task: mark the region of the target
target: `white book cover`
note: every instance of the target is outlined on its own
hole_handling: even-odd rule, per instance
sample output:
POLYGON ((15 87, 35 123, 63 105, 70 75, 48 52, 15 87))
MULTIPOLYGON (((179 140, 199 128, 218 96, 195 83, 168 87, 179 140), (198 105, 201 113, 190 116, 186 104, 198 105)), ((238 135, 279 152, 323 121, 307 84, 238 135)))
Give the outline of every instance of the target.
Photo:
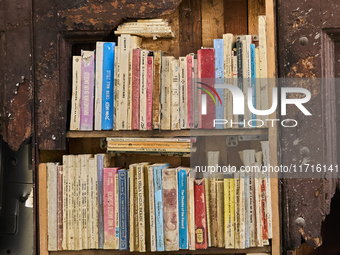
POLYGON ((129 74, 129 59, 130 47, 131 35, 127 34, 123 34, 121 35, 120 56, 120 65, 119 70, 120 74, 119 81, 120 79, 119 86, 120 86, 119 91, 119 125, 119 129, 122 130, 127 130, 128 128, 127 123, 128 117, 127 119, 128 105, 128 84, 129 78, 128 80, 129 74))
MULTIPOLYGON (((119 88, 120 90, 119 80, 120 74, 119 69, 120 63, 119 65, 120 59, 120 48, 119 46, 115 46, 114 67, 114 130, 119 130, 119 124, 118 126, 119 120, 119 113, 118 115, 119 109, 119 88)), ((118 39, 118 45, 120 42, 120 36, 118 39)))
POLYGON ((180 128, 180 116, 179 99, 180 101, 179 94, 179 60, 173 58, 171 62, 172 68, 171 76, 172 84, 172 93, 171 98, 172 96, 171 115, 171 130, 179 130, 180 128))
POLYGON ((73 184, 74 182, 73 195, 73 208, 74 234, 74 250, 79 250, 79 241, 78 222, 78 184, 77 179, 78 156, 76 155, 72 155, 72 158, 74 169, 73 168, 74 174, 74 179, 73 184))
POLYGON ((146 130, 147 126, 146 119, 147 96, 147 59, 149 51, 147 50, 141 50, 140 69, 140 130, 146 130))
POLYGON ((170 130, 171 128, 171 104, 172 106, 171 99, 171 67, 171 58, 173 58, 174 57, 164 56, 162 57, 161 86, 161 129, 164 130, 170 130))
POLYGON ((68 169, 68 183, 67 181, 68 187, 68 237, 68 243, 69 241, 68 249, 70 250, 74 250, 74 246, 75 228, 74 229, 75 225, 74 219, 75 213, 74 207, 75 203, 74 193, 75 173, 75 162, 74 157, 73 155, 69 155, 69 159, 68 164, 69 164, 68 169))
POLYGON ((88 178, 89 183, 88 190, 88 201, 89 223, 88 221, 89 226, 88 228, 89 230, 88 235, 89 244, 91 249, 95 249, 95 225, 99 225, 95 221, 95 193, 94 173, 96 169, 95 166, 95 159, 93 158, 89 158, 88 165, 88 178))
POLYGON ((67 186, 68 180, 68 172, 69 170, 68 165, 69 167, 68 160, 69 156, 68 155, 64 155, 63 158, 63 232, 62 249, 64 250, 68 250, 68 184, 67 186))
POLYGON ((180 101, 179 105, 180 109, 180 128, 185 130, 188 126, 188 121, 187 102, 187 62, 186 57, 180 57, 179 60, 179 73, 180 91, 179 89, 180 97, 180 101))
POLYGON ((57 196, 57 185, 58 163, 47 163, 47 188, 48 210, 48 250, 50 251, 54 251, 58 250, 58 227, 56 223, 57 221, 57 201, 58 203, 57 196))
POLYGON ((76 183, 76 187, 77 189, 75 193, 77 201, 76 202, 76 211, 77 217, 76 215, 77 221, 76 225, 77 237, 77 246, 78 250, 82 250, 82 192, 81 173, 81 156, 77 154, 76 159, 76 171, 75 175, 76 183))
POLYGON ((95 99, 94 120, 94 130, 101 130, 102 126, 101 127, 102 111, 102 95, 103 67, 103 48, 104 42, 96 42, 95 61, 96 61, 95 72, 95 99))
POLYGON ((72 77, 72 91, 71 108, 70 129, 71 130, 79 130, 80 126, 80 108, 81 88, 81 57, 79 56, 73 56, 72 77))

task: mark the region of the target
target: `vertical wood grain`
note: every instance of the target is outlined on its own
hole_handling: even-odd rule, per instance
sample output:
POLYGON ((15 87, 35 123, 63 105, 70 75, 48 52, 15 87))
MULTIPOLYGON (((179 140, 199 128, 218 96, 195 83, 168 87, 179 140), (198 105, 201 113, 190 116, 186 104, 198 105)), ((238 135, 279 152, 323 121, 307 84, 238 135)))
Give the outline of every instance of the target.
POLYGON ((265 15, 265 1, 263 0, 248 0, 248 33, 252 35, 257 35, 258 33, 258 16, 261 15, 265 15))
POLYGON ((224 33, 231 33, 235 35, 240 35, 247 34, 248 30, 247 27, 248 23, 247 12, 247 0, 225 0, 224 3, 224 22, 225 26, 224 33))

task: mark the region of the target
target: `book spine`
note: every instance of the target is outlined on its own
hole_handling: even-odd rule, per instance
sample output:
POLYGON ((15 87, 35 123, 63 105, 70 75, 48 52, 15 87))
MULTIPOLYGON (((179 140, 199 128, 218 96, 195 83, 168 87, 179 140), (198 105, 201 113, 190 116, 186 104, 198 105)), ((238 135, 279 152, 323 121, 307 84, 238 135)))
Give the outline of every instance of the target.
MULTIPOLYGON (((260 15, 258 17, 259 40, 259 53, 260 63, 259 68, 260 78, 260 87, 261 87, 260 91, 261 107, 260 109, 265 110, 269 108, 268 99, 269 99, 268 90, 268 84, 267 77, 268 79, 267 70, 267 47, 266 38, 267 40, 266 33, 266 16, 260 15)), ((264 120, 268 118, 268 116, 262 115, 262 120, 264 120)))
POLYGON ((178 210, 178 186, 177 173, 176 169, 172 168, 162 169, 162 175, 163 197, 163 210, 164 218, 163 216, 164 224, 164 235, 165 251, 175 251, 179 250, 179 233, 178 210))
POLYGON ((235 232, 235 249, 240 249, 241 245, 240 244, 240 203, 240 173, 238 172, 237 171, 234 175, 234 202, 235 202, 234 206, 235 224, 235 228, 234 226, 235 232))
POLYGON ((148 166, 148 172, 147 170, 148 178, 148 194, 149 206, 150 226, 150 248, 151 252, 153 252, 157 251, 156 242, 156 231, 155 212, 155 202, 154 197, 155 199, 154 180, 153 168, 152 166, 148 166))
POLYGON ((57 203, 58 205, 57 195, 58 183, 57 185, 58 173, 58 163, 47 163, 47 197, 48 205, 47 209, 48 215, 48 250, 50 251, 54 251, 58 250, 58 233, 57 224, 54 224, 58 221, 57 216, 57 203))
POLYGON ((204 180, 195 180, 194 182, 194 186, 195 208, 195 223, 196 227, 195 232, 195 239, 196 249, 207 249, 208 245, 207 244, 207 229, 205 204, 206 204, 204 193, 205 189, 204 188, 204 180))
POLYGON ((241 172, 240 174, 240 178, 239 195, 240 196, 239 201, 239 205, 240 221, 239 219, 240 227, 239 237, 240 239, 240 248, 243 249, 245 248, 245 242, 246 222, 245 203, 245 174, 241 172))
POLYGON ((210 247, 211 247, 211 224, 210 207, 210 199, 211 195, 210 188, 210 179, 208 178, 204 178, 205 197, 205 201, 206 201, 205 205, 206 213, 206 222, 207 228, 206 226, 207 236, 207 246, 210 247))
POLYGON ((138 130, 139 128, 139 124, 140 118, 139 120, 140 108, 140 69, 141 65, 140 63, 141 55, 141 51, 138 47, 137 49, 133 49, 132 64, 132 110, 131 130, 138 130))
POLYGON ((39 192, 39 201, 38 205, 39 215, 39 223, 42 224, 40 230, 39 249, 41 254, 43 250, 43 252, 48 254, 47 249, 48 251, 48 215, 46 214, 47 206, 48 208, 47 201, 47 168, 46 163, 40 163, 39 166, 38 172, 39 182, 38 188, 39 192))
POLYGON ((81 90, 81 57, 79 56, 73 56, 72 75, 72 100, 71 111, 70 126, 70 130, 79 130, 80 126, 80 110, 81 90))
MULTIPOLYGON (((243 90, 243 43, 240 37, 238 37, 236 41, 237 60, 237 69, 238 87, 242 92, 243 90)), ((242 124, 244 119, 244 115, 238 115, 238 121, 239 121, 238 125, 239 127, 243 127, 244 125, 242 124)))
MULTIPOLYGON (((115 48, 115 52, 114 69, 114 75, 115 83, 114 81, 115 86, 114 99, 114 128, 115 130, 119 130, 119 126, 120 120, 119 112, 120 92, 120 67, 121 49, 120 51, 121 47, 120 46, 116 46, 115 48)), ((120 45, 121 38, 122 37, 118 37, 118 45, 120 45)))
POLYGON ((142 130, 146 130, 146 113, 147 97, 146 93, 147 89, 147 61, 148 51, 146 50, 141 50, 140 72, 140 127, 138 127, 142 130))
POLYGON ((155 204, 156 234, 156 245, 157 251, 163 251, 165 250, 164 243, 164 235, 163 214, 163 201, 162 192, 163 194, 162 187, 162 172, 161 167, 154 167, 153 172, 154 170, 154 179, 155 199, 155 204))
POLYGON ((243 73, 244 81, 243 85, 244 101, 244 119, 248 125, 248 122, 251 118, 251 113, 248 106, 248 88, 251 88, 251 51, 250 47, 251 43, 251 35, 246 35, 242 37, 243 41, 243 73))
POLYGON ((102 130, 112 130, 113 128, 114 116, 113 112, 114 110, 113 105, 114 91, 114 59, 115 51, 114 53, 115 43, 111 43, 105 42, 103 48, 103 53, 102 76, 102 119, 101 123, 102 127, 102 130))
MULTIPOLYGON (((250 46, 251 64, 251 80, 252 98, 252 102, 251 102, 254 108, 256 109, 256 79, 255 81, 256 73, 256 68, 255 63, 256 65, 255 54, 255 44, 251 44, 250 46)), ((253 113, 251 113, 252 124, 252 128, 256 126, 256 115, 253 113)))
MULTIPOLYGON (((256 232, 256 245, 260 247, 264 246, 263 245, 262 224, 261 209, 261 182, 260 173, 256 173, 255 178, 255 212, 256 232)), ((261 170, 260 169, 260 165, 261 163, 256 162, 257 169, 261 170)))
POLYGON ((245 212, 245 248, 249 248, 250 247, 249 245, 250 225, 249 227, 250 221, 250 200, 249 196, 250 191, 249 182, 249 174, 247 173, 245 174, 244 183, 244 194, 245 212))
POLYGON ((217 196, 217 228, 217 247, 224 247, 225 245, 224 231, 225 227, 224 222, 224 184, 223 179, 219 178, 218 178, 216 182, 217 196))
POLYGON ((141 164, 138 164, 137 167, 137 184, 136 182, 138 193, 138 205, 137 203, 138 209, 138 216, 139 236, 139 250, 140 252, 144 252, 146 251, 145 234, 145 208, 144 206, 145 202, 144 181, 144 171, 143 167, 145 167, 141 164))
POLYGON ((81 201, 81 182, 80 184, 81 176, 81 171, 80 156, 75 156, 75 184, 74 196, 75 200, 75 217, 74 221, 75 227, 75 250, 81 250, 82 248, 82 244, 81 225, 81 203, 78 201, 81 201))
MULTIPOLYGON (((232 84, 236 86, 238 86, 238 58, 235 54, 237 53, 234 51, 233 52, 233 81, 232 79, 233 83, 232 84)), ((231 125, 230 124, 230 128, 237 128, 239 127, 238 122, 239 117, 238 115, 234 115, 232 114, 233 123, 235 124, 231 125)), ((231 101, 230 105, 232 110, 232 101, 233 99, 231 97, 231 101)))
POLYGON ((58 178, 57 182, 58 182, 57 194, 58 206, 57 213, 58 217, 57 221, 58 233, 58 250, 62 250, 63 232, 63 166, 61 165, 62 166, 58 166, 58 178))
POLYGON ((163 56, 165 57, 162 57, 162 69, 161 76, 162 74, 161 83, 161 129, 164 130, 170 130, 171 126, 171 108, 172 104, 171 99, 171 92, 172 88, 171 83, 171 64, 170 66, 171 60, 172 57, 163 56))
POLYGON ((115 195, 115 249, 119 249, 119 244, 120 230, 119 223, 120 225, 119 213, 120 208, 119 191, 119 185, 118 174, 115 174, 114 177, 115 195))
MULTIPOLYGON (((197 102, 197 107, 198 111, 197 116, 197 125, 199 129, 202 128, 202 92, 200 88, 199 90, 197 85, 197 97, 196 95, 197 102)), ((197 76, 196 83, 200 81, 201 77, 201 71, 200 71, 202 67, 202 52, 203 51, 199 50, 197 52, 197 76)))
POLYGON ((179 248, 182 249, 188 249, 188 229, 187 208, 187 202, 188 204, 187 197, 187 171, 182 169, 178 171, 178 197, 179 205, 178 203, 179 211, 179 248))
POLYGON ((233 193, 234 187, 234 179, 232 178, 228 178, 224 179, 224 194, 225 222, 225 248, 230 249, 234 248, 235 246, 234 225, 234 191, 233 193))
POLYGON ((263 244, 265 245, 269 245, 268 234, 268 230, 267 207, 266 184, 266 180, 264 175, 262 175, 261 182, 261 210, 262 226, 263 244))
POLYGON ((129 195, 128 182, 128 174, 127 170, 123 169, 118 171, 119 194, 119 250, 129 250, 129 238, 128 228, 129 224, 128 219, 129 221, 128 212, 128 199, 129 195))
POLYGON ((74 224, 75 226, 74 215, 75 217, 74 210, 74 201, 75 203, 74 194, 74 188, 75 172, 74 157, 73 155, 69 155, 69 159, 68 164, 69 164, 68 179, 68 183, 67 181, 68 187, 68 235, 68 241, 69 245, 68 248, 69 250, 73 250, 75 249, 74 244, 75 238, 74 224))
POLYGON ((104 224, 103 203, 104 202, 103 195, 103 176, 104 160, 104 156, 103 154, 99 154, 95 157, 97 157, 97 180, 98 184, 97 186, 98 214, 98 248, 103 250, 104 246, 104 224))
POLYGON ((195 250, 195 208, 194 189, 194 179, 190 177, 190 171, 188 174, 188 214, 189 242, 189 250, 195 250))
POLYGON ((186 107, 187 113, 187 128, 192 128, 194 127, 193 118, 194 113, 193 112, 193 101, 192 86, 194 86, 193 77, 194 79, 194 55, 193 53, 186 55, 187 67, 187 75, 186 73, 187 81, 186 83, 187 87, 187 93, 186 91, 187 97, 186 95, 187 101, 187 109, 186 107))
POLYGON ((162 66, 161 68, 162 52, 160 51, 154 51, 154 69, 153 90, 153 101, 152 105, 153 109, 152 108, 153 124, 153 129, 160 129, 160 95, 161 87, 160 89, 161 83, 161 72, 162 66))
MULTIPOLYGON (((257 93, 256 94, 256 109, 261 110, 261 100, 260 96, 261 92, 260 93, 261 87, 260 70, 260 56, 259 47, 256 47, 255 50, 255 83, 256 89, 255 89, 257 93)), ((261 116, 258 118, 262 118, 261 116)))
POLYGON ((180 128, 185 130, 188 126, 188 117, 187 106, 188 108, 187 101, 187 62, 186 57, 180 57, 179 60, 179 73, 180 91, 179 89, 180 97, 180 105, 179 103, 180 111, 180 128))
MULTIPOLYGON (((223 50, 223 39, 214 39, 215 59, 215 84, 223 84, 223 68, 224 62, 223 55, 224 57, 223 50)), ((216 91, 220 98, 222 102, 222 105, 219 101, 218 97, 216 95, 215 98, 217 104, 215 108, 215 119, 224 119, 224 89, 222 88, 216 88, 216 91)), ((215 124, 217 125, 213 128, 219 129, 223 129, 225 125, 221 124, 215 124)))
POLYGON ((136 188, 135 181, 135 177, 136 173, 135 172, 135 168, 136 164, 133 164, 129 165, 129 174, 130 178, 129 182, 129 186, 131 193, 129 199, 129 215, 130 219, 129 224, 130 231, 129 232, 129 246, 130 252, 137 251, 135 248, 134 242, 135 242, 134 238, 135 232, 135 223, 134 219, 135 215, 135 207, 138 205, 135 205, 134 200, 135 202, 135 197, 134 193, 136 188))
POLYGON ((98 249, 99 247, 99 238, 98 219, 99 208, 98 193, 98 187, 97 164, 97 157, 95 157, 95 166, 93 170, 94 188, 93 187, 94 197, 94 237, 94 245, 95 249, 98 249))
POLYGON ((81 214, 82 220, 82 248, 87 250, 88 246, 88 240, 87 242, 88 236, 87 232, 88 226, 88 222, 87 217, 88 211, 87 213, 88 208, 87 199, 88 195, 88 191, 87 184, 88 186, 87 178, 88 180, 87 171, 87 165, 88 157, 85 155, 81 155, 81 176, 82 196, 82 216, 81 214))
POLYGON ((172 88, 171 95, 172 99, 171 116, 171 130, 179 130, 180 128, 180 110, 179 112, 180 107, 179 86, 179 61, 175 59, 172 59, 171 63, 172 69, 172 77, 171 75, 172 83, 172 88))
POLYGON ((202 119, 202 129, 213 129, 214 122, 215 116, 215 104, 214 99, 210 97, 206 91, 210 90, 214 91, 214 85, 215 69, 215 54, 214 49, 207 48, 199 50, 201 54, 197 56, 200 58, 200 64, 201 62, 200 68, 198 71, 199 77, 201 84, 199 84, 200 89, 202 94, 202 115, 201 113, 202 119))
POLYGON ((93 130, 93 123, 94 89, 94 51, 82 51, 81 62, 81 92, 80 115, 80 130, 90 131, 93 130))
POLYGON ((68 165, 68 155, 64 155, 63 158, 63 232, 62 249, 64 250, 68 250, 68 241, 67 243, 68 238, 67 236, 68 234, 68 230, 67 232, 68 226, 68 187, 67 183, 68 179, 68 170, 69 172, 68 165))
POLYGON ((133 220, 134 220, 133 224, 134 232, 134 249, 135 251, 139 251, 139 227, 138 208, 138 198, 137 179, 137 164, 135 165, 134 174, 134 206, 134 215, 133 220))
POLYGON ((129 65, 129 60, 130 44, 131 36, 128 34, 122 34, 121 37, 122 44, 120 50, 121 50, 120 54, 120 68, 119 66, 120 75, 119 80, 120 78, 119 87, 120 85, 119 98, 119 105, 120 103, 118 115, 119 113, 119 129, 122 130, 127 130, 128 126, 127 125, 128 100, 128 87, 129 65))
POLYGON ((153 90, 153 52, 149 52, 149 54, 147 57, 147 73, 146 92, 146 130, 151 130, 152 128, 152 110, 153 94, 152 96, 153 90))
POLYGON ((95 59, 95 99, 94 106, 95 110, 94 115, 94 130, 96 130, 100 131, 102 128, 102 102, 103 88, 102 84, 103 80, 103 50, 104 42, 96 42, 95 59))

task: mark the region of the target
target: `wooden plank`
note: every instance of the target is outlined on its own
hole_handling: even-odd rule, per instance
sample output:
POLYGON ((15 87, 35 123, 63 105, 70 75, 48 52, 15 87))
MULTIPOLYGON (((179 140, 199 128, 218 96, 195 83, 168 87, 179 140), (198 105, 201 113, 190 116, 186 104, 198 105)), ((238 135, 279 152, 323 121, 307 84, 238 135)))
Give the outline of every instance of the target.
POLYGON ((39 165, 38 180, 38 186, 39 194, 38 192, 39 222, 39 254, 42 255, 48 255, 48 225, 47 204, 47 171, 46 164, 41 164, 39 165))
POLYGON ((67 138, 90 138, 113 137, 176 137, 199 136, 214 136, 237 135, 264 135, 268 134, 268 128, 245 128, 243 129, 208 129, 186 130, 170 131, 166 130, 160 131, 156 130, 144 131, 94 131, 90 132, 84 131, 71 131, 67 132, 67 138))
POLYGON ((251 35, 257 35, 258 33, 258 16, 261 15, 265 15, 265 0, 248 0, 248 33, 251 35))
POLYGON ((179 12, 177 8, 176 11, 172 14, 167 15, 163 16, 163 18, 168 20, 168 23, 174 33, 175 37, 171 39, 166 39, 162 38, 160 39, 154 40, 151 38, 143 38, 142 44, 142 48, 147 50, 154 51, 162 50, 166 56, 173 56, 178 59, 179 55, 179 30, 180 32, 179 25, 179 12))
POLYGON ((180 56, 184 56, 190 53, 195 53, 201 48, 202 44, 202 33, 201 4, 201 0, 186 0, 181 3, 179 7, 179 25, 180 29, 179 34, 180 52, 180 56))
POLYGON ((205 47, 213 48, 213 39, 221 39, 223 35, 224 31, 224 0, 204 0, 201 2, 202 18, 202 46, 205 47))
MULTIPOLYGON (((267 247, 250 248, 246 249, 232 249, 214 248, 210 248, 206 250, 186 250, 172 251, 168 251, 165 253, 170 254, 215 254, 238 253, 267 253, 271 251, 270 246, 265 246, 267 247)), ((106 255, 114 253, 116 255, 139 254, 141 254, 138 252, 132 253, 128 251, 110 250, 84 250, 82 251, 60 251, 50 252, 50 255, 106 255)), ((164 252, 146 252, 142 254, 148 255, 155 254, 164 254, 164 252)))
POLYGON ((225 0, 224 3, 224 24, 225 28, 224 33, 231 33, 235 35, 238 35, 247 34, 248 30, 247 27, 248 23, 247 10, 247 0, 225 0))

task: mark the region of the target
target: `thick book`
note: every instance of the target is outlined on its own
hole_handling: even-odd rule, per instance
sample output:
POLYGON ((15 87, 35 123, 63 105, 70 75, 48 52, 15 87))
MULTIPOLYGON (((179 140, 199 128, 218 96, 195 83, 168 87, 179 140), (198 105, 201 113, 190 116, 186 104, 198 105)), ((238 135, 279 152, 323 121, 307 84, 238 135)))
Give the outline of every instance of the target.
POLYGON ((47 196, 48 206, 47 210, 48 214, 48 250, 50 251, 54 251, 58 250, 58 231, 57 224, 55 224, 58 220, 58 214, 57 216, 58 208, 57 210, 58 201, 57 197, 58 191, 58 163, 47 163, 47 196))
POLYGON ((188 217, 187 208, 187 202, 188 204, 187 197, 187 170, 180 167, 178 169, 178 198, 179 220, 179 248, 182 249, 188 249, 188 222, 187 215, 188 217))
POLYGON ((162 169, 166 168, 170 165, 168 164, 153 164, 154 178, 155 201, 155 216, 156 222, 155 220, 156 230, 156 245, 157 251, 163 251, 165 250, 164 243, 164 233, 163 212, 163 201, 162 180, 162 169))
POLYGON ((129 201, 128 203, 129 195, 129 180, 128 171, 124 169, 120 169, 122 170, 118 170, 118 174, 119 196, 119 250, 129 250, 129 206, 128 208, 129 201))
POLYGON ((71 109, 70 126, 70 130, 79 130, 80 126, 80 109, 81 89, 81 57, 79 56, 73 56, 72 71, 72 92, 71 109))
POLYGON ((114 53, 115 43, 113 42, 105 42, 103 48, 103 62, 102 69, 103 67, 102 82, 102 119, 101 123, 102 127, 102 130, 113 130, 114 114, 113 115, 114 108, 113 104, 114 100, 113 101, 114 95, 114 59, 115 51, 114 53))
POLYGON ((171 82, 171 62, 174 57, 167 56, 163 56, 162 59, 161 81, 161 115, 160 119, 161 127, 162 130, 170 130, 171 128, 171 109, 172 105, 171 98, 171 93, 172 89, 171 82))
POLYGON ((187 62, 186 57, 180 57, 179 60, 179 82, 180 90, 179 88, 180 100, 179 104, 180 110, 180 128, 185 130, 188 126, 188 115, 187 106, 188 108, 187 101, 187 62))
POLYGON ((81 91, 80 114, 80 130, 89 131, 93 130, 93 119, 94 97, 94 51, 82 51, 81 56, 81 91))
POLYGON ((151 130, 152 128, 152 110, 153 94, 152 96, 153 90, 153 71, 154 73, 153 66, 153 52, 151 51, 149 51, 147 58, 147 69, 146 88, 146 125, 145 129, 147 130, 151 130))
POLYGON ((152 111, 153 121, 153 129, 159 129, 160 127, 160 101, 161 81, 161 73, 162 65, 161 67, 162 61, 162 52, 160 51, 154 51, 154 66, 153 87, 153 100, 152 107, 153 107, 152 111))
POLYGON ((201 90, 202 114, 201 112, 202 124, 202 129, 213 129, 214 122, 215 116, 215 100, 213 96, 209 96, 213 94, 211 93, 216 93, 214 80, 215 74, 215 52, 213 48, 205 48, 198 50, 198 74, 199 86, 201 90))
POLYGON ((58 250, 62 250, 63 230, 63 167, 64 166, 60 165, 58 167, 58 174, 57 179, 58 177, 57 183, 58 187, 57 188, 57 199, 58 205, 57 211, 58 219, 57 217, 58 236, 58 250))
POLYGON ((95 60, 95 88, 94 117, 94 130, 98 130, 98 131, 102 130, 102 110, 103 88, 103 50, 104 42, 102 42, 98 41, 97 43, 96 41, 95 60))
POLYGON ((194 75, 194 59, 195 53, 191 53, 186 56, 187 66, 186 64, 187 71, 186 75, 187 83, 186 82, 187 88, 187 97, 186 95, 187 101, 187 109, 186 107, 187 113, 187 128, 193 128, 194 126, 194 108, 193 110, 194 104, 194 99, 193 86, 195 86, 194 75))
MULTIPOLYGON (((215 59, 215 84, 224 84, 223 79, 224 54, 223 51, 223 39, 214 39, 215 59)), ((216 104, 215 109, 215 119, 225 119, 224 116, 224 104, 223 106, 224 100, 224 89, 222 88, 216 88, 216 91, 218 95, 219 96, 215 95, 216 104), (220 103, 219 99, 220 97, 221 101, 220 103)), ((222 129, 224 128, 224 124, 216 124, 215 128, 218 129, 222 129)))
POLYGON ((162 170, 163 206, 164 235, 164 239, 165 251, 175 251, 179 250, 179 233, 178 210, 178 190, 177 169, 175 168, 167 168, 162 170))
POLYGON ((147 50, 141 50, 140 69, 140 109, 140 124, 139 129, 142 130, 146 130, 146 118, 147 98, 147 59, 149 51, 147 50))
POLYGON ((115 244, 115 216, 114 212, 115 208, 115 189, 114 176, 117 172, 119 168, 103 168, 103 195, 104 201, 103 200, 104 223, 104 249, 116 249, 115 244))
POLYGON ((172 79, 172 84, 171 99, 172 103, 171 112, 171 130, 179 130, 180 128, 180 105, 179 84, 179 60, 175 59, 172 59, 171 64, 172 72, 171 81, 172 79))
POLYGON ((204 185, 204 179, 194 180, 194 186, 195 208, 195 227, 196 225, 195 234, 195 239, 196 249, 207 249, 208 245, 207 244, 207 232, 206 211, 205 205, 206 203, 204 193, 205 192, 204 185))
POLYGON ((132 106, 132 110, 131 129, 134 130, 138 130, 140 125, 140 118, 139 120, 140 108, 140 69, 141 49, 137 48, 133 49, 132 56, 132 106))

